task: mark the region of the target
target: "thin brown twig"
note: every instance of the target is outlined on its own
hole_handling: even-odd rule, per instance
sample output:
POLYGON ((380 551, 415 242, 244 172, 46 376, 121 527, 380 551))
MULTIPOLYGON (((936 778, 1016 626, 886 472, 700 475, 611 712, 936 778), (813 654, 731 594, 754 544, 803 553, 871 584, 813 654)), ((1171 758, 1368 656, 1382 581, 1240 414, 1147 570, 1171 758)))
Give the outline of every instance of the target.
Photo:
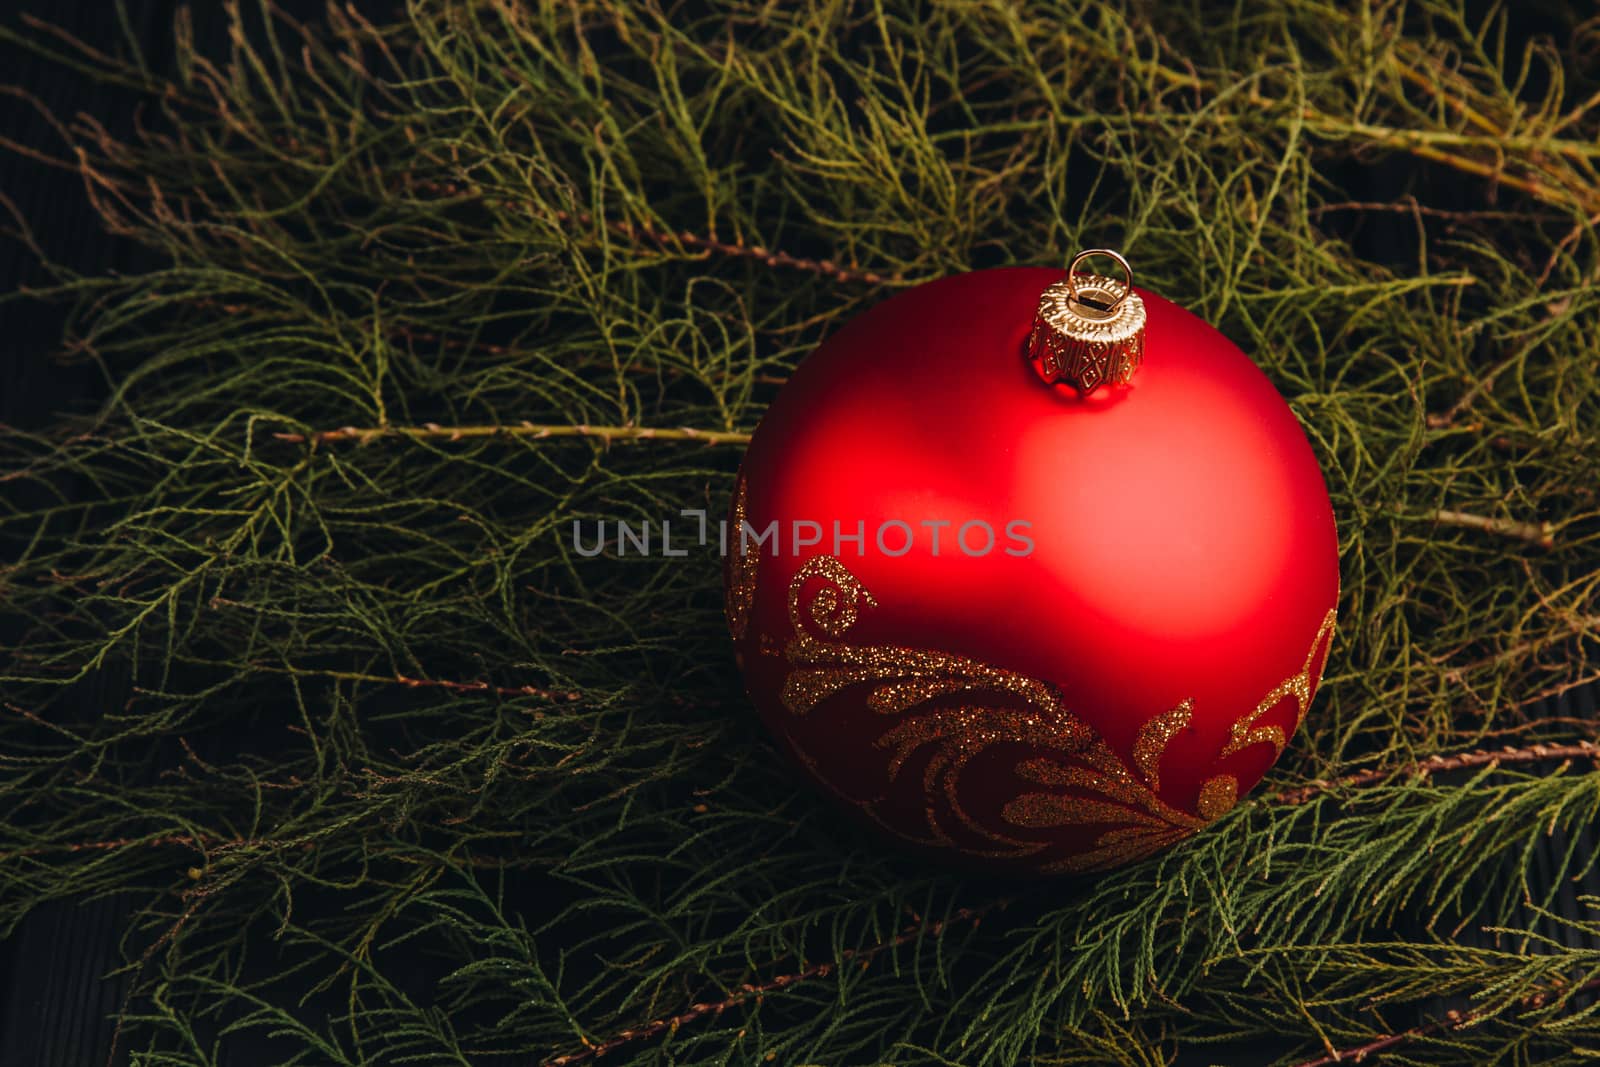
MULTIPOLYGON (((1548 715, 1507 726, 1474 732, 1477 739, 1484 742, 1543 731, 1546 732, 1569 729, 1581 731, 1593 731, 1596 726, 1596 719, 1592 716, 1573 715, 1569 716, 1548 715)), ((1600 679, 1600 673, 1576 683, 1581 684, 1600 679)), ((1511 708, 1525 706, 1522 701, 1511 708)))
POLYGON ((1547 550, 1553 549, 1555 528, 1550 522, 1536 523, 1490 517, 1449 509, 1437 509, 1431 518, 1439 524, 1471 529, 1525 541, 1547 550))
MULTIPOLYGON (((832 260, 802 257, 737 240, 725 241, 700 235, 689 229, 672 231, 624 220, 603 220, 604 228, 633 242, 647 242, 665 249, 676 248, 754 260, 770 267, 786 267, 826 277, 838 282, 873 285, 904 283, 905 279, 901 271, 885 274, 840 265, 832 260)), ((482 196, 482 190, 453 182, 424 179, 409 181, 412 188, 453 196, 482 196)), ((551 215, 563 226, 593 226, 596 220, 590 212, 556 210, 551 215)), ((509 197, 484 196, 483 203, 493 207, 516 207, 521 202, 509 197)))
POLYGON ((1600 681, 1600 670, 1592 673, 1568 680, 1540 691, 1513 704, 1513 709, 1520 709, 1543 701, 1547 699, 1553 699, 1579 687, 1600 681))
MULTIPOLYGON (((201 834, 173 834, 154 837, 109 839, 33 847, 0 852, 0 861, 22 858, 101 851, 119 851, 136 847, 155 848, 183 848, 197 853, 214 855, 255 849, 280 851, 292 849, 310 851, 313 842, 264 838, 225 837, 220 835, 201 834)), ((536 858, 525 856, 461 856, 455 858, 469 867, 495 870, 538 863, 536 858)), ((304 783, 291 785, 263 782, 263 786, 271 788, 303 788, 304 783)), ((203 875, 201 869, 191 867, 187 873, 191 881, 203 875)), ((403 854, 394 858, 402 862, 417 862, 403 854)))
POLYGON ((1370 769, 1332 780, 1316 780, 1303 787, 1284 791, 1264 799, 1267 803, 1290 804, 1304 803, 1320 795, 1339 789, 1369 786, 1397 777, 1423 777, 1448 771, 1554 760, 1600 759, 1600 745, 1586 741, 1564 744, 1536 744, 1520 748, 1507 747, 1500 750, 1484 750, 1448 755, 1436 755, 1417 762, 1397 767, 1370 769))
POLYGON ((1340 211, 1351 211, 1411 214, 1452 219, 1513 219, 1524 220, 1528 218, 1527 211, 1512 211, 1489 209, 1477 209, 1455 210, 1436 208, 1420 204, 1414 197, 1408 195, 1400 200, 1392 202, 1348 201, 1328 203, 1308 208, 1308 214, 1314 216, 1340 211))
MULTIPOLYGON (((435 688, 453 692, 515 697, 520 696, 532 696, 556 702, 575 702, 583 699, 580 691, 552 689, 530 685, 500 686, 481 680, 467 682, 441 679, 418 678, 399 673, 392 676, 349 671, 292 668, 253 663, 249 670, 300 677, 316 677, 336 680, 400 685, 409 688, 435 688)), ((218 662, 200 660, 209 665, 222 665, 218 662)), ((213 598, 212 603, 219 603, 221 598, 213 598)))
MULTIPOLYGON (((643 239, 665 247, 674 245, 739 258, 753 259, 772 267, 787 267, 820 275, 841 282, 873 285, 902 283, 905 279, 900 272, 884 274, 841 266, 831 260, 800 257, 735 240, 728 242, 698 235, 690 230, 669 232, 625 220, 607 221, 606 228, 631 240, 643 239)), ((558 211, 554 215, 564 224, 592 225, 595 219, 589 213, 558 211)))
POLYGON ((1600 213, 1596 213, 1576 224, 1572 228, 1555 246, 1543 269, 1533 285, 1533 289, 1542 289, 1553 272, 1561 257, 1573 243, 1579 240, 1585 230, 1600 225, 1600 213))
POLYGON ((336 443, 353 441, 363 445, 384 437, 401 437, 413 440, 432 440, 455 441, 470 438, 512 437, 534 439, 573 437, 597 439, 608 442, 646 440, 694 441, 709 445, 742 445, 750 442, 751 434, 746 432, 706 430, 689 427, 596 426, 588 424, 546 425, 525 422, 515 425, 442 426, 436 423, 413 426, 344 427, 309 433, 275 433, 276 439, 288 442, 336 443))
POLYGON ((126 838, 70 843, 0 852, 0 860, 59 853, 76 853, 90 851, 113 851, 135 846, 157 847, 178 846, 196 846, 198 842, 194 835, 180 834, 148 838, 126 838))
POLYGON ((310 847, 310 842, 263 838, 229 838, 218 835, 189 833, 165 835, 154 837, 111 839, 40 846, 0 852, 0 861, 16 858, 98 851, 118 851, 134 847, 162 848, 167 847, 185 847, 201 853, 245 850, 255 848, 281 849, 310 847))
MULTIPOLYGON (((1487 1009, 1475 1009, 1466 1011, 1452 1010, 1445 1012, 1442 1017, 1372 1041, 1351 1049, 1330 1051, 1327 1055, 1301 1063, 1296 1067, 1324 1067, 1344 1063, 1361 1063, 1367 1057, 1379 1053, 1411 1039, 1432 1035, 1443 1030, 1456 1030, 1476 1022, 1483 1018, 1487 1009)), ((1577 986, 1569 995, 1576 996, 1600 989, 1600 977, 1577 986)), ((1548 993, 1535 993, 1520 1002, 1534 1008, 1541 1005, 1548 999, 1548 993)))
POLYGON ((582 699, 582 693, 577 691, 552 690, 530 685, 516 686, 496 686, 484 681, 465 682, 433 679, 416 678, 400 674, 390 677, 363 674, 355 672, 319 671, 317 675, 343 680, 398 684, 410 688, 437 688, 460 693, 476 693, 501 696, 533 696, 553 701, 574 702, 582 699))
POLYGON ((981 907, 959 909, 950 918, 911 927, 896 937, 868 948, 844 951, 837 962, 825 962, 760 983, 745 983, 721 1001, 696 1003, 678 1014, 625 1030, 602 1043, 592 1043, 584 1038, 585 1049, 552 1058, 546 1061, 544 1067, 565 1067, 607 1054, 624 1045, 674 1032, 684 1025, 705 1017, 719 1015, 753 997, 759 999, 767 993, 781 990, 811 978, 824 977, 851 962, 864 967, 875 957, 882 953, 928 936, 937 936, 951 926, 968 923, 976 927, 988 911, 1009 904, 1009 899, 1002 899, 981 907))
MULTIPOLYGON (((414 343, 435 344, 450 350, 467 350, 499 356, 525 354, 526 350, 492 342, 466 340, 403 324, 384 326, 383 331, 386 335, 414 343)), ((186 304, 193 307, 217 310, 229 315, 260 315, 260 309, 203 297, 184 300, 186 304)), ((662 373, 683 373, 675 368, 640 364, 626 367, 626 372, 646 376, 662 373)), ((757 384, 782 385, 788 381, 788 375, 756 374, 750 379, 757 384)))
MULTIPOLYGON (((1556 620, 1549 631, 1541 630, 1526 639, 1466 662, 1457 662, 1457 658, 1470 649, 1481 647, 1481 642, 1472 640, 1438 654, 1423 654, 1435 666, 1451 665, 1444 670, 1444 678, 1452 685, 1458 685, 1469 671, 1520 660, 1548 648, 1595 633, 1600 633, 1600 615, 1578 615, 1569 611, 1557 612, 1549 603, 1547 598, 1541 598, 1556 620)), ((1585 682, 1581 677, 1575 681, 1563 682, 1555 692, 1547 691, 1524 697, 1510 707, 1514 711, 1585 682)))

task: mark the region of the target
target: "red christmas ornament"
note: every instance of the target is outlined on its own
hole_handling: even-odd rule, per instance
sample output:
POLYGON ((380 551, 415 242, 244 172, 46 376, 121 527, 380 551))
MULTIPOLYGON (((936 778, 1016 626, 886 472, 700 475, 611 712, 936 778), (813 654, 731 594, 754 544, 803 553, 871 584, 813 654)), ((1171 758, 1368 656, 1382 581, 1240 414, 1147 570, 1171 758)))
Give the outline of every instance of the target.
POLYGON ((743 462, 728 527, 727 616, 749 693, 769 728, 811 777, 877 828, 948 857, 1043 873, 1104 869, 1147 856, 1201 829, 1260 781, 1311 704, 1331 641, 1338 587, 1337 533, 1321 470, 1294 415, 1261 371, 1213 327, 1169 301, 1124 283, 1058 270, 1010 267, 949 277, 899 293, 848 323, 806 359, 766 413, 743 462))

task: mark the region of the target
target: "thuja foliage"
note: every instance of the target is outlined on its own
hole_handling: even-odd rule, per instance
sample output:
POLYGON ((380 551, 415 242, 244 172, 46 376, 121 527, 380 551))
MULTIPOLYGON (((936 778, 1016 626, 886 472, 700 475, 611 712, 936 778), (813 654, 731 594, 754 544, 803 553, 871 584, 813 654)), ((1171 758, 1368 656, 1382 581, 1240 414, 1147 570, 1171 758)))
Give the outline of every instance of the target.
POLYGON ((250 1, 228 5, 214 46, 180 14, 171 67, 155 67, 132 41, 111 55, 31 23, 5 35, 146 101, 136 137, 114 139, 93 116, 57 116, 61 176, 90 196, 109 234, 147 248, 149 270, 85 277, 55 265, 52 285, 5 298, 64 302, 72 316, 59 356, 94 368, 100 399, 39 433, 0 428, 4 614, 20 637, 0 668, 0 931, 47 902, 117 895, 131 906, 119 1045, 140 1064, 217 1063, 230 1047, 268 1047, 279 1063, 1121 1063, 1313 1061, 1382 1041, 1391 1063, 1542 1062, 1600 1054, 1598 900, 1572 896, 1594 864, 1593 722, 1550 713, 1547 698, 1593 677, 1600 582, 1600 96, 1600 22, 1568 22, 1559 39, 1517 36, 1504 14, 1443 1, 1250 5, 946 2, 680 4, 415 0, 383 22, 338 3, 309 23, 250 1), (851 314, 905 286, 978 266, 1050 263, 1103 244, 1124 250, 1147 285, 1210 319, 1255 358, 1295 409, 1325 469, 1342 537, 1341 621, 1322 694, 1268 782, 1218 825, 1164 856, 1097 879, 1001 884, 926 866, 884 847, 797 783, 744 702, 724 631, 715 553, 580 556, 570 530, 725 508, 742 442, 797 361, 851 314))

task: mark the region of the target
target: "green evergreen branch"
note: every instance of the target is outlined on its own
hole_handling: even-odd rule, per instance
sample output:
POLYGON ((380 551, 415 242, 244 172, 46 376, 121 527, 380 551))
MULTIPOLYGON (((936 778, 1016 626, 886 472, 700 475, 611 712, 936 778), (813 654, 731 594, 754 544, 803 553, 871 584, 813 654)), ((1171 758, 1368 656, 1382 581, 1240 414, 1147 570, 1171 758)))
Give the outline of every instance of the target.
MULTIPOLYGON (((28 146, 86 185, 109 230, 145 246, 155 268, 92 278, 51 266, 50 285, 0 299, 58 301, 72 316, 59 356, 104 384, 104 403, 34 434, 0 426, 0 600, 15 641, 0 664, 0 932, 49 901, 127 893, 137 912, 121 950, 133 985, 117 1033, 136 1059, 193 1064, 270 1034, 288 1062, 544 1060, 641 1032, 600 1062, 1163 1063, 1237 1040, 1270 1042, 1284 1065, 1405 1035, 1433 996, 1473 996, 1472 1020, 1380 1047, 1411 1062, 1557 1061, 1600 1040, 1595 1014, 1567 1007, 1594 972, 1592 901, 1553 905, 1593 870, 1594 722, 1535 704, 1594 679, 1600 533, 1598 82, 1575 51, 1509 49, 1454 0, 1349 9, 1315 0, 1223 16, 1088 4, 651 6, 440 0, 376 23, 341 5, 299 25, 262 0, 225 6, 215 48, 197 10, 176 23, 171 71, 26 26, 0 33, 89 77, 151 94, 148 123, 124 143, 91 116, 53 121, 61 145, 28 146), (1052 262, 1094 244, 1124 249, 1150 288, 1211 319, 1256 360, 1300 417, 1325 472, 1342 538, 1341 626, 1316 703, 1260 794, 1173 852, 1091 881, 1005 887, 928 867, 853 829, 796 783, 748 712, 724 640, 717 559, 580 558, 566 536, 574 523, 724 509, 736 450, 604 446, 649 440, 737 446, 800 358, 887 290, 971 267, 1052 262), (1390 204, 1383 154, 1425 165, 1390 204)), ((38 253, 41 224, 10 211, 7 234, 38 253)))

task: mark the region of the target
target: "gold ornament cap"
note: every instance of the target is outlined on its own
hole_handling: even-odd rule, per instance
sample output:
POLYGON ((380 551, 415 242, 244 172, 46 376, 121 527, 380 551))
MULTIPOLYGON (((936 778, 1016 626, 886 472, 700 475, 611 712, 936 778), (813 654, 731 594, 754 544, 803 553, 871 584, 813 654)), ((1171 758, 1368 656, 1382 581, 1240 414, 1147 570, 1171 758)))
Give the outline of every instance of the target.
POLYGON ((1143 361, 1146 311, 1143 301, 1133 290, 1130 266, 1118 252, 1108 249, 1087 249, 1072 258, 1065 278, 1044 289, 1027 342, 1027 355, 1036 372, 1046 383, 1067 382, 1085 395, 1104 385, 1127 383, 1143 361), (1124 276, 1122 282, 1077 272, 1078 264, 1092 256, 1108 256, 1119 265, 1124 276))

